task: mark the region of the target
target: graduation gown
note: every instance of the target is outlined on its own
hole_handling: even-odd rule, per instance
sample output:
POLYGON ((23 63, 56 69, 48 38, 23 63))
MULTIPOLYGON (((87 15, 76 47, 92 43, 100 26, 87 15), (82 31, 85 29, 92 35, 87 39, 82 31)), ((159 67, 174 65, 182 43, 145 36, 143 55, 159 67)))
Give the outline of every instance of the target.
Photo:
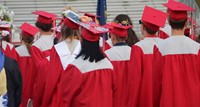
MULTIPOLYGON (((42 35, 31 47, 30 49, 32 58, 34 65, 34 74, 33 72, 34 80, 33 97, 33 105, 34 107, 38 107, 39 103, 40 105, 41 100, 38 100, 41 98, 42 99, 38 93, 40 93, 42 90, 40 92, 37 90, 40 90, 38 86, 35 86, 36 82, 39 83, 43 84, 45 80, 46 75, 44 78, 45 79, 39 79, 41 76, 40 75, 44 74, 46 70, 46 69, 45 63, 49 64, 48 63, 47 59, 49 58, 51 53, 51 49, 54 43, 54 36, 52 35, 42 35), (42 67, 45 66, 44 68, 42 67)), ((40 87, 45 87, 43 86, 42 86, 40 87)))
POLYGON ((114 85, 115 83, 113 90, 113 107, 127 107, 129 96, 130 96, 129 93, 127 93, 130 88, 127 84, 128 81, 132 81, 130 80, 128 80, 128 75, 130 75, 128 68, 128 64, 130 60, 130 58, 131 48, 127 45, 124 43, 120 43, 122 44, 117 44, 113 46, 113 47, 106 51, 105 52, 105 53, 108 58, 112 63, 114 68, 114 85))
POLYGON ((22 99, 20 107, 26 107, 27 105, 28 99, 32 99, 33 90, 34 80, 34 67, 32 58, 29 53, 27 48, 24 44, 16 48, 16 51, 18 55, 17 61, 21 72, 23 84, 22 93, 22 99))
POLYGON ((131 56, 130 67, 129 69, 133 72, 135 72, 130 76, 133 76, 134 77, 131 85, 135 86, 133 87, 132 87, 131 92, 132 90, 135 97, 134 101, 131 102, 135 103, 133 107, 137 106, 136 105, 140 107, 153 107, 153 101, 152 84, 153 86, 152 80, 152 76, 153 56, 153 49, 154 45, 158 45, 156 44, 163 41, 163 40, 159 38, 155 35, 156 36, 146 37, 141 41, 132 46, 131 56))
POLYGON ((2 41, 2 50, 3 52, 6 56, 15 60, 17 60, 17 53, 13 44, 10 43, 5 41, 2 41))
POLYGON ((166 40, 159 44, 155 48, 155 54, 154 52, 155 59, 153 67, 153 85, 154 103, 154 107, 200 107, 200 101, 199 103, 200 95, 200 78, 199 74, 200 53, 199 51, 200 45, 189 38, 182 35, 180 36, 172 36, 166 39, 166 40))
POLYGON ((17 62, 14 60, 5 56, 4 65, 4 67, 6 75, 7 92, 8 96, 8 107, 19 107, 21 101, 22 87, 22 81, 20 72, 17 62))
MULTIPOLYGON (((66 41, 61 42, 56 45, 52 48, 52 53, 50 57, 50 65, 49 67, 48 76, 46 72, 45 76, 46 74, 47 76, 45 88, 44 94, 42 102, 42 107, 54 107, 58 106, 58 97, 57 93, 62 89, 58 88, 58 84, 60 83, 60 78, 63 71, 66 72, 67 72, 66 67, 67 69, 68 64, 75 60, 75 58, 79 53, 81 48, 81 44, 80 41, 76 40, 72 40, 77 44, 74 46, 74 50, 73 53, 71 53, 66 42, 66 41)), ((42 77, 41 79, 43 79, 42 77)))
POLYGON ((31 46, 30 51, 31 49, 31 55, 33 59, 34 64, 37 66, 37 65, 42 59, 47 57, 50 56, 52 46, 54 45, 54 38, 56 38, 52 35, 43 35, 31 46))
POLYGON ((59 91, 61 96, 62 96, 60 100, 63 103, 60 103, 62 107, 112 107, 112 97, 113 77, 113 67, 109 60, 105 58, 98 62, 97 63, 93 62, 89 62, 89 60, 84 60, 80 57, 74 61, 70 64, 68 65, 67 70, 62 73, 61 81, 62 81, 60 86, 62 86, 61 91, 59 91))

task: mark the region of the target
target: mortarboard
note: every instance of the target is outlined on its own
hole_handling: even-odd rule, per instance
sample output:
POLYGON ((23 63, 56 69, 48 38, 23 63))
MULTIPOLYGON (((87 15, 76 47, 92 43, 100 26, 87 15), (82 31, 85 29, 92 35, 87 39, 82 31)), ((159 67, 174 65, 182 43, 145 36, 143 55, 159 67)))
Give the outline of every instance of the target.
POLYGON ((39 15, 37 19, 37 22, 45 24, 50 24, 54 21, 52 20, 58 15, 55 15, 55 14, 43 11, 36 11, 31 13, 39 15))
POLYGON ((142 17, 142 19, 141 19, 143 24, 148 28, 154 30, 159 30, 159 27, 164 27, 166 21, 167 15, 167 14, 161 11, 148 6, 145 6, 142 17))
POLYGON ((39 30, 35 27, 25 22, 25 23, 22 24, 20 28, 21 30, 21 34, 24 36, 29 36, 27 37, 35 36, 35 35, 38 31, 39 30))
POLYGON ((117 23, 113 22, 109 22, 111 23, 107 23, 102 27, 108 28, 106 29, 112 30, 114 25, 117 23))
POLYGON ((113 25, 113 27, 111 31, 109 32, 117 36, 122 37, 126 37, 128 34, 128 29, 132 27, 133 26, 124 26, 120 24, 117 24, 113 25))
POLYGON ((89 41, 94 42, 99 40, 100 39, 100 35, 105 33, 108 32, 108 29, 105 29, 105 28, 98 25, 99 24, 89 23, 83 23, 85 24, 82 23, 81 25, 83 29, 82 29, 81 33, 83 38, 89 41))
POLYGON ((79 25, 73 21, 69 18, 64 18, 64 24, 70 28, 73 29, 79 29, 79 25))
POLYGON ((163 4, 163 5, 168 8, 169 18, 175 21, 183 20, 187 18, 188 18, 187 13, 187 11, 192 11, 196 10, 191 7, 184 4, 183 3, 172 0, 171 0, 169 1, 167 2, 169 3, 163 4))

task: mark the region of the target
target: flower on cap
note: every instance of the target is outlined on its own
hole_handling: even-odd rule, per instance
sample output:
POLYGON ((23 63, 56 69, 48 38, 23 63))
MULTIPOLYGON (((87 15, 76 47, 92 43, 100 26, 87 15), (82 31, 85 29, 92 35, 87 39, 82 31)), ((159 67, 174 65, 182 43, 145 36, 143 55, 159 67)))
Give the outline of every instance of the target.
POLYGON ((129 24, 127 20, 126 22, 125 20, 120 23, 123 25, 128 25, 129 24))
POLYGON ((88 22, 92 21, 92 18, 91 18, 87 16, 81 16, 80 19, 82 22, 88 22))

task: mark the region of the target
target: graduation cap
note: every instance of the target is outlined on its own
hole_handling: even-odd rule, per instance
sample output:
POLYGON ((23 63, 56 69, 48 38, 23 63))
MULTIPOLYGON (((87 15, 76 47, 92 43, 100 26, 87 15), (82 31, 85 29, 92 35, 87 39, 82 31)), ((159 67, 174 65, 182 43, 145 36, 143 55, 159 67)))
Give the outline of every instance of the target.
POLYGON ((109 32, 117 36, 122 37, 126 37, 128 34, 128 29, 132 27, 133 26, 124 26, 120 24, 117 24, 113 25, 113 27, 111 31, 109 32))
POLYGON ((167 15, 167 14, 161 11, 148 6, 145 6, 144 11, 142 16, 142 20, 141 18, 143 24, 148 28, 154 30, 159 30, 159 27, 164 27, 166 21, 167 15))
POLYGON ((163 5, 168 8, 169 18, 175 21, 183 20, 187 18, 188 18, 187 13, 187 11, 192 11, 196 10, 191 7, 186 5, 186 4, 179 2, 171 0, 172 1, 167 2, 169 3, 163 4, 163 5))
POLYGON ((106 29, 112 30, 114 25, 117 23, 113 22, 109 22, 111 23, 107 23, 102 27, 108 28, 106 29))
POLYGON ((52 20, 58 15, 55 15, 55 14, 43 11, 36 11, 31 13, 39 15, 37 19, 37 22, 45 24, 50 24, 54 21, 52 20))
POLYGON ((79 29, 79 25, 73 21, 69 18, 64 18, 64 24, 70 28, 73 29, 79 29))
POLYGON ((99 40, 100 39, 100 35, 105 33, 109 31, 103 27, 102 27, 97 24, 91 23, 93 24, 89 23, 85 23, 85 25, 83 24, 81 25, 83 29, 82 29, 81 33, 83 38, 89 41, 94 42, 99 40))
POLYGON ((24 36, 31 37, 35 36, 35 35, 38 31, 39 30, 35 27, 25 22, 26 23, 23 23, 20 27, 22 36, 23 35, 24 36))

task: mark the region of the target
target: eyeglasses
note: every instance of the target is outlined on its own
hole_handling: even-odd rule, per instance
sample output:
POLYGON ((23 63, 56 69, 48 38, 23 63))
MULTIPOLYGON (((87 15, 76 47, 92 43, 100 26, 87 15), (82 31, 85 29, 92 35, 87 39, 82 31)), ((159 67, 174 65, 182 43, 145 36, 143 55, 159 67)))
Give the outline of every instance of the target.
POLYGON ((143 24, 143 23, 140 19, 139 22, 140 25, 143 24))

